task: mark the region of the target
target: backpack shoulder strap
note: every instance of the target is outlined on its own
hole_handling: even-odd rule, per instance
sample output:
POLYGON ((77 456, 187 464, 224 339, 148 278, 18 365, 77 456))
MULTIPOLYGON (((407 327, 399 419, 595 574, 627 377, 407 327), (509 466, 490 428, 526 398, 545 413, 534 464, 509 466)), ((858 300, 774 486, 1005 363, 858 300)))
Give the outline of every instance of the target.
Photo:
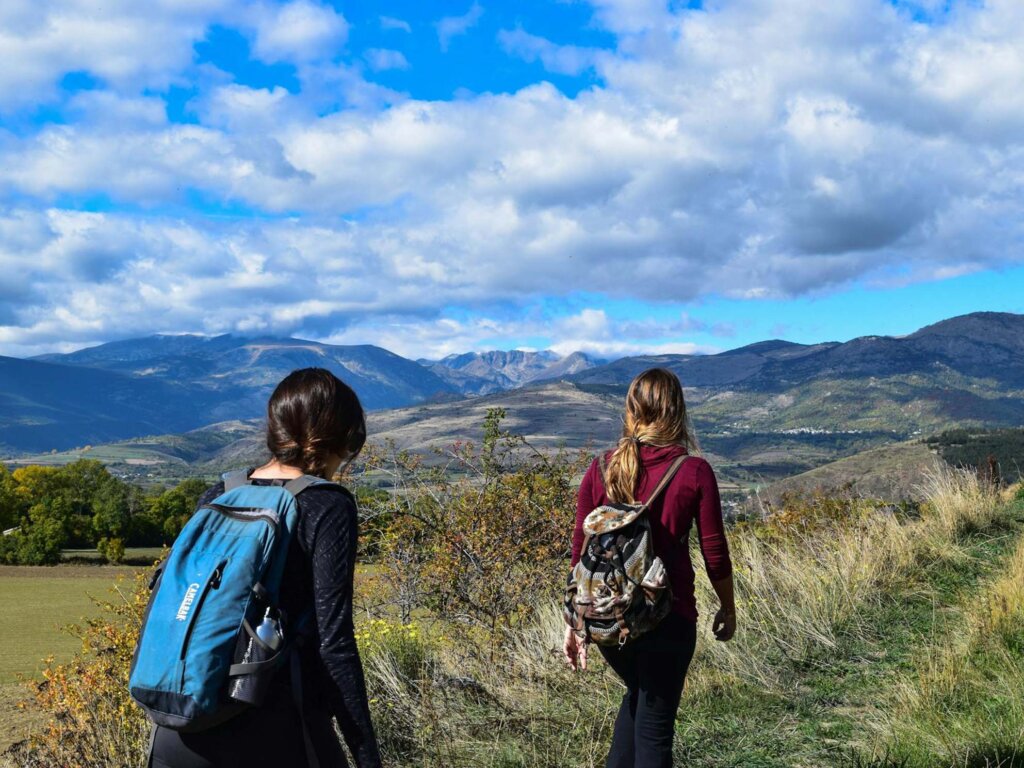
POLYGON ((668 486, 677 472, 689 457, 689 454, 684 454, 675 460, 663 476, 649 498, 643 504, 643 508, 646 509, 655 502, 660 495, 668 486))
POLYGON ((283 486, 286 491, 296 496, 309 487, 325 485, 336 486, 337 484, 319 477, 308 475, 303 475, 298 478, 293 479, 289 481, 283 486))
POLYGON ((222 476, 225 492, 229 491, 247 484, 249 479, 249 472, 246 468, 234 471, 225 473, 222 476))

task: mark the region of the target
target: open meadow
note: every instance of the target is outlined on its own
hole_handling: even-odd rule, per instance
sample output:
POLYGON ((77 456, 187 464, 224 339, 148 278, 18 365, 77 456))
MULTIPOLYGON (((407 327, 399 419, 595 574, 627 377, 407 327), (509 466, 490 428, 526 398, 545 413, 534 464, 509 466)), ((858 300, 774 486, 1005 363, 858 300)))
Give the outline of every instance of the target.
POLYGON ((92 598, 109 599, 119 579, 137 571, 133 567, 65 564, 51 567, 17 566, 0 566, 0 611, 4 624, 3 641, 0 645, 0 752, 26 736, 30 727, 39 721, 39 717, 17 707, 17 703, 25 698, 26 690, 21 678, 38 680, 45 665, 44 658, 51 655, 62 662, 70 659, 81 647, 81 641, 61 628, 99 614, 100 610, 92 598))

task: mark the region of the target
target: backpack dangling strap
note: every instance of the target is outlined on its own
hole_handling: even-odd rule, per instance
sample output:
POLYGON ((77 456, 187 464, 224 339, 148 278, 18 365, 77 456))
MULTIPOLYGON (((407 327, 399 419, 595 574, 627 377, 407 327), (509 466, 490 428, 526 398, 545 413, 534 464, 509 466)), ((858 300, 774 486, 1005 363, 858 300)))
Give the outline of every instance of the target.
POLYGON ((234 471, 223 474, 224 488, 226 492, 247 484, 249 480, 249 472, 246 468, 234 471))
POLYGON ((652 504, 667 487, 679 469, 689 457, 687 453, 676 459, 662 478, 648 500, 643 503, 643 508, 646 509, 652 504))

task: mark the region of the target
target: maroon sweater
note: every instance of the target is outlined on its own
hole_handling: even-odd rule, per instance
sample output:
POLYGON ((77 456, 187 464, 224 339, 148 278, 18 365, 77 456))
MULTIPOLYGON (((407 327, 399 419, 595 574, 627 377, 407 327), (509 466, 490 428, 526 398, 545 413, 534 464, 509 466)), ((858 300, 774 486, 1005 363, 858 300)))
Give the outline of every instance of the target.
MULTIPOLYGON (((718 487, 714 473, 707 461, 699 457, 692 457, 686 460, 668 486, 648 511, 652 532, 653 551, 665 565, 673 593, 673 611, 691 620, 697 620, 693 570, 688 543, 691 523, 696 522, 698 539, 708 576, 713 582, 726 577, 733 572, 725 535, 718 487)), ((593 509, 608 502, 598 463, 596 458, 585 474, 578 493, 576 523, 572 546, 572 565, 578 563, 585 538, 582 527, 585 518, 593 509)), ((636 497, 640 501, 647 499, 675 458, 685 453, 685 448, 676 445, 661 447, 641 445, 641 469, 636 497)))

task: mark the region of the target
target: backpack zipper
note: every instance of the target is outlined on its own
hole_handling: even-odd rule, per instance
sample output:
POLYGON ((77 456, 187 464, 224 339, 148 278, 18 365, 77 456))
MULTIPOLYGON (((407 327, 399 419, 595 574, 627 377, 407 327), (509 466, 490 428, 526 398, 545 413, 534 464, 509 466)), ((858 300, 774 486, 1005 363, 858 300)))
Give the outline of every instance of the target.
POLYGON ((276 530, 279 523, 278 517, 265 508, 251 507, 235 507, 213 503, 210 503, 203 506, 227 517, 245 522, 253 522, 259 520, 267 522, 276 530))
POLYGON ((191 615, 189 619, 189 625, 183 638, 179 659, 182 663, 181 676, 179 683, 179 690, 184 686, 185 672, 184 662, 198 615, 211 588, 215 589, 219 587, 223 576, 223 570, 228 561, 224 559, 219 562, 203 585, 202 590, 195 600, 194 604, 191 608, 191 615))

